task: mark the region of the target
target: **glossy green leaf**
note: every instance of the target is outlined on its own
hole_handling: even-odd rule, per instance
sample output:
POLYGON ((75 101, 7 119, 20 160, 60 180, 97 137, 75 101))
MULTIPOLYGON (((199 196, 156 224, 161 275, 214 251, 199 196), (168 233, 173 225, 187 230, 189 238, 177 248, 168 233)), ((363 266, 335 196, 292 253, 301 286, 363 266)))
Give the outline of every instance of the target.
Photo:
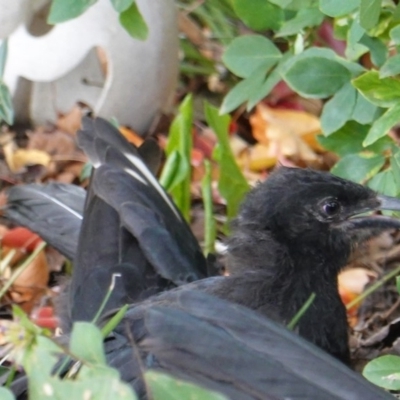
POLYGON ((259 31, 268 29, 277 30, 280 26, 283 19, 283 9, 265 0, 253 0, 249 2, 248 0, 233 0, 234 9, 239 18, 241 18, 245 24, 254 30, 259 31))
POLYGON ((343 16, 351 12, 359 6, 361 0, 319 0, 319 7, 322 12, 327 15, 331 17, 338 17, 343 16))
POLYGON ((377 173, 368 183, 368 186, 375 191, 383 194, 389 196, 396 196, 398 191, 396 187, 393 183, 394 183, 394 175, 392 169, 386 169, 385 171, 377 173))
POLYGON ((227 48, 222 58, 227 68, 237 75, 243 78, 249 77, 254 71, 261 67, 264 67, 266 71, 277 63, 282 56, 280 50, 269 40, 263 36, 255 35, 245 35, 234 39, 227 48))
POLYGON ((360 7, 360 23, 362 27, 368 30, 374 27, 378 22, 381 9, 381 0, 361 0, 360 7))
POLYGON ((101 331, 94 324, 86 322, 76 322, 73 326, 70 342, 70 351, 80 359, 92 363, 90 362, 106 365, 105 356, 103 346, 103 337, 101 331))
POLYGON ((369 362, 365 367, 362 373, 363 373, 364 377, 376 385, 385 388, 389 390, 400 390, 400 357, 393 355, 386 355, 377 358, 369 362))
POLYGON ((192 400, 229 400, 225 396, 216 392, 210 391, 194 384, 172 377, 164 373, 153 371, 147 371, 145 374, 145 380, 150 389, 152 395, 152 399, 157 400, 185 400, 183 399, 192 400))
POLYGON ((346 155, 359 153, 365 150, 377 153, 381 153, 390 148, 393 143, 392 139, 386 135, 368 147, 363 147, 363 142, 369 129, 369 125, 362 125, 354 121, 348 121, 344 126, 337 131, 326 137, 319 135, 317 137, 318 141, 324 148, 337 154, 342 158, 346 155))
POLYGON ((400 121, 400 102, 387 110, 383 115, 374 122, 370 129, 364 142, 364 145, 367 146, 373 143, 380 138, 386 135, 386 134, 394 125, 400 121))
POLYGON ((12 102, 11 95, 8 88, 3 81, 0 80, 0 121, 3 120, 8 124, 10 125, 13 123, 14 117, 14 112, 12 102))
POLYGON ((321 117, 321 125, 324 135, 329 135, 339 129, 351 118, 356 102, 356 97, 357 93, 355 88, 348 82, 340 89, 333 96, 324 106, 321 117), (344 103, 347 106, 343 107, 344 103))
POLYGON ((316 8, 305 8, 300 10, 295 17, 283 23, 280 29, 275 36, 280 37, 294 35, 302 31, 304 28, 309 27, 317 26, 321 24, 323 20, 324 16, 321 11, 316 8))
POLYGON ((348 69, 336 61, 320 57, 309 57, 300 59, 293 63, 290 68, 283 73, 283 77, 287 84, 295 91, 304 97, 313 98, 326 98, 336 93, 344 84, 350 80, 351 75, 348 69))
POLYGON ((111 0, 111 2, 115 10, 119 13, 120 13, 128 9, 132 4, 135 0, 111 0))
POLYGON ((400 79, 391 77, 380 79, 379 76, 379 72, 375 71, 369 71, 358 77, 352 80, 353 86, 360 91, 360 93, 368 99, 372 103, 381 107, 390 107, 400 102, 400 79))
POLYGON ((207 123, 214 131, 218 139, 218 145, 212 157, 219 162, 220 172, 218 183, 218 188, 221 195, 227 202, 227 215, 229 220, 237 215, 239 206, 245 195, 249 189, 249 185, 242 173, 236 162, 231 149, 229 141, 228 130, 230 122, 230 117, 226 115, 222 116, 218 114, 218 109, 205 102, 205 115, 207 123))
POLYGON ((97 0, 53 0, 51 6, 47 21, 50 24, 55 24, 69 20, 77 17, 82 14, 91 6, 97 2, 97 0))
POLYGON ((385 160, 384 156, 379 155, 363 154, 349 154, 340 159, 331 170, 331 174, 332 173, 342 178, 351 180, 359 183, 363 183, 369 179, 373 176, 383 167, 385 160))
POLYGON ((131 36, 136 39, 143 40, 147 39, 148 35, 148 29, 147 25, 142 16, 135 2, 133 2, 126 10, 120 13, 119 19, 120 23, 131 36))
POLYGON ((357 92, 356 102, 351 119, 362 124, 369 124, 374 121, 378 113, 378 107, 369 101, 359 92, 357 92))
POLYGON ((400 54, 395 55, 395 56, 388 58, 381 68, 379 72, 380 79, 400 74, 400 54))

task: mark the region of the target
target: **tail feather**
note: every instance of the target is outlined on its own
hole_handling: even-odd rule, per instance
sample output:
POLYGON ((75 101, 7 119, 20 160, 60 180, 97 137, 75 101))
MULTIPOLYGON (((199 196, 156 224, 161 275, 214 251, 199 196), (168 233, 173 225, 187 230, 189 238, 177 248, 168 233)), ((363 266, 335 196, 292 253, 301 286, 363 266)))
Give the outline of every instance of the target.
POLYGON ((8 201, 4 211, 6 217, 18 225, 24 226, 41 236, 45 241, 58 250, 69 259, 73 259, 75 255, 78 244, 78 237, 83 215, 83 211, 86 193, 83 189, 75 185, 70 185, 58 183, 51 183, 46 185, 32 184, 14 186, 8 190, 8 201))

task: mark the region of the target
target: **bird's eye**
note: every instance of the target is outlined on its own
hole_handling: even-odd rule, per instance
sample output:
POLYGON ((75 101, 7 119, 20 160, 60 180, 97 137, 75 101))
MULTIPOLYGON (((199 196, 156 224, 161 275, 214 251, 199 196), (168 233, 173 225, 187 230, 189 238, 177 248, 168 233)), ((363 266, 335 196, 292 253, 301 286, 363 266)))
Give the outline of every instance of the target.
POLYGON ((339 213, 340 209, 340 205, 338 201, 334 200, 329 200, 323 204, 323 210, 325 214, 329 217, 335 216, 335 215, 339 213))

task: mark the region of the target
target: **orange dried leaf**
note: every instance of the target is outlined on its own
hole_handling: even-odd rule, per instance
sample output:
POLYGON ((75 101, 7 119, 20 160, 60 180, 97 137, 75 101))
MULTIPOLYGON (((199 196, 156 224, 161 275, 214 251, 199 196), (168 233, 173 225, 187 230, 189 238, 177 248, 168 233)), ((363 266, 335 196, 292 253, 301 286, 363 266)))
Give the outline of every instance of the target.
POLYGON ((262 104, 258 104, 256 111, 250 118, 250 122, 253 130, 253 136, 262 144, 268 147, 268 157, 273 157, 278 158, 282 156, 296 158, 306 161, 314 161, 318 158, 316 151, 322 151, 315 138, 321 131, 319 119, 313 115, 303 111, 284 109, 273 109, 262 104))

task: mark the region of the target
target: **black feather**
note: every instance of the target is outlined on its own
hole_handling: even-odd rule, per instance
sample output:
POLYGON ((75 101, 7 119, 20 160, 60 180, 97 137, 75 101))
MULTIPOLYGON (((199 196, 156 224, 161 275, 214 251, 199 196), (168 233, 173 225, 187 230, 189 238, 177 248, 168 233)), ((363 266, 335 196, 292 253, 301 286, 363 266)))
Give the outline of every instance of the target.
POLYGON ((14 186, 8 190, 8 201, 4 211, 6 217, 15 223, 21 226, 25 226, 42 237, 45 241, 58 250, 69 259, 73 259, 76 253, 78 242, 78 236, 83 216, 83 211, 86 193, 85 190, 75 185, 71 185, 58 183, 51 183, 46 185, 32 184, 14 186))

